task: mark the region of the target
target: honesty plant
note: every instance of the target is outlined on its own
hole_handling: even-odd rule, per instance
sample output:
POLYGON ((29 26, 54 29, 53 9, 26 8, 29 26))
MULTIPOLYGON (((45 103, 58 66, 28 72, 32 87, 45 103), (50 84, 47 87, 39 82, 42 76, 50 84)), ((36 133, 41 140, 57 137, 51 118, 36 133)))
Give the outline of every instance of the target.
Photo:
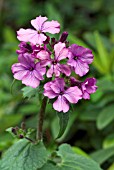
POLYGON ((36 139, 30 139, 31 130, 26 130, 23 124, 20 130, 18 127, 11 129, 11 133, 15 136, 20 139, 24 138, 22 141, 18 142, 6 153, 6 157, 4 157, 0 164, 0 170, 39 170, 37 169, 44 170, 50 169, 57 170, 61 170, 66 169, 71 170, 75 169, 86 170, 101 170, 98 164, 92 160, 78 155, 73 152, 69 145, 62 145, 56 153, 57 159, 51 159, 51 154, 50 157, 42 142, 43 138, 43 123, 46 106, 47 102, 52 103, 53 110, 56 110, 60 120, 60 129, 59 133, 58 138, 62 136, 67 126, 69 114, 70 106, 76 104, 79 100, 84 99, 90 99, 90 94, 94 93, 97 89, 96 82, 96 78, 87 78, 83 81, 80 80, 80 77, 84 76, 89 70, 89 64, 91 64, 93 60, 93 55, 91 50, 75 44, 70 45, 70 42, 67 41, 68 32, 63 32, 58 40, 50 37, 48 33, 55 34, 60 32, 60 24, 56 21, 47 21, 47 17, 40 16, 35 19, 30 21, 34 29, 25 29, 21 28, 17 33, 17 38, 21 41, 19 45, 19 50, 16 51, 18 55, 18 63, 13 64, 11 69, 14 77, 14 79, 21 80, 24 85, 29 87, 24 87, 23 91, 27 94, 26 96, 30 97, 31 95, 29 93, 42 95, 41 100, 41 105, 40 110, 38 116, 39 120, 36 135, 36 139), (60 157, 61 164, 57 161, 60 157), (64 152, 67 155, 64 159, 64 152), (47 160, 51 160, 50 162, 47 160))
POLYGON ((95 92, 97 88, 95 84, 96 82, 95 78, 90 78, 81 83, 81 89, 78 83, 73 83, 73 88, 72 86, 72 82, 70 83, 72 72, 75 71, 75 73, 82 77, 84 75, 89 71, 89 64, 91 64, 93 60, 93 55, 91 50, 83 47, 76 44, 68 45, 66 39, 69 33, 63 32, 59 41, 46 35, 46 31, 53 34, 60 32, 60 24, 56 21, 46 21, 48 18, 39 16, 35 19, 31 21, 32 26, 37 30, 27 29, 20 29, 17 33, 17 37, 21 42, 19 46, 20 50, 16 51, 19 54, 18 59, 19 63, 13 64, 12 69, 13 75, 14 73, 14 78, 18 80, 22 80, 22 83, 26 85, 26 86, 30 86, 34 88, 38 87, 41 84, 40 81, 44 80, 43 83, 45 91, 42 93, 50 99, 54 98, 55 100, 53 106, 53 108, 59 112, 64 111, 62 112, 67 112, 69 109, 69 103, 77 103, 80 99, 84 98, 85 99, 89 99, 90 94, 95 92), (73 92, 70 92, 70 99, 64 95, 68 92, 67 91, 71 91, 71 88, 73 92), (49 90, 46 84, 53 84, 54 90, 51 85, 49 90), (52 97, 52 90, 54 94, 55 92, 55 97, 52 97), (59 81, 63 82, 57 88, 57 85, 61 82, 59 81), (63 85, 65 90, 61 90, 63 85), (50 78, 52 79, 50 82, 50 78))

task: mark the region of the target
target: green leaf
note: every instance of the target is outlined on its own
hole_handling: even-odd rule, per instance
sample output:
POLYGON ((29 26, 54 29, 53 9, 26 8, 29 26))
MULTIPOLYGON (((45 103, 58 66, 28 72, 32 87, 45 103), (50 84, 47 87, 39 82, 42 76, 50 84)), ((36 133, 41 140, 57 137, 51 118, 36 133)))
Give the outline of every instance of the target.
POLYGON ((41 142, 37 144, 30 143, 30 142, 24 139, 22 140, 20 140, 16 143, 8 150, 6 152, 3 156, 3 157, 1 161, 1 165, 0 170, 37 170, 37 169, 42 167, 46 162, 47 160, 48 154, 44 146, 41 142))
POLYGON ((64 144, 59 147, 59 151, 57 152, 58 156, 60 156, 62 160, 60 164, 58 165, 61 167, 60 170, 101 170, 101 169, 98 164, 91 159, 85 157, 74 153, 71 147, 69 146, 71 145, 65 144, 64 144))
POLYGON ((28 97, 29 99, 34 96, 38 93, 38 88, 33 88, 28 86, 26 88, 25 86, 22 90, 23 92, 23 96, 24 98, 28 97))
MULTIPOLYGON (((63 170, 52 163, 48 162, 50 163, 47 163, 41 168, 37 170, 63 170)), ((70 169, 69 168, 69 170, 70 170, 70 169)))
POLYGON ((103 148, 106 149, 104 148, 114 147, 114 134, 111 134, 106 137, 106 138, 103 142, 103 148))
POLYGON ((67 144, 64 144, 59 147, 59 151, 57 151, 57 154, 60 158, 61 156, 61 162, 56 164, 52 163, 48 163, 43 166, 40 170, 52 170, 50 169, 55 170, 101 170, 101 169, 97 163, 91 159, 74 153, 71 147, 67 144))
POLYGON ((110 123, 114 120, 114 104, 112 104, 108 106, 103 109, 100 113, 97 119, 97 125, 98 129, 103 129, 104 128, 110 123))
POLYGON ((104 163, 104 162, 110 158, 110 157, 114 155, 114 147, 109 147, 111 148, 103 149, 99 150, 95 152, 90 155, 92 159, 93 159, 100 164, 104 163))
POLYGON ((81 155, 85 157, 90 158, 88 154, 78 147, 73 146, 72 149, 76 154, 81 155))
POLYGON ((114 162, 109 168, 108 170, 114 170, 114 162))
POLYGON ((57 114, 59 118, 59 122, 60 128, 57 138, 60 138, 64 133, 66 129, 68 123, 69 117, 69 112, 65 113, 61 112, 57 112, 57 114))
POLYGON ((99 58, 103 67, 107 72, 109 68, 109 57, 108 52, 107 52, 105 47, 102 41, 100 34, 96 31, 94 34, 95 39, 98 52, 99 56, 99 58))

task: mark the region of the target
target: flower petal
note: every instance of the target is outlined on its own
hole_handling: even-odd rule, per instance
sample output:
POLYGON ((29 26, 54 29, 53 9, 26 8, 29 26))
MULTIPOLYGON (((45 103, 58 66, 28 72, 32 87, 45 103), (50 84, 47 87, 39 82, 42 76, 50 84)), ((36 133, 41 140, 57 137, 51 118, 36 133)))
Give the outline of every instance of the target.
POLYGON ((47 20, 47 17, 43 17, 39 16, 40 17, 36 17, 36 19, 31 20, 31 24, 36 30, 40 31, 42 28, 43 23, 47 20))
POLYGON ((32 42, 29 40, 33 39, 33 37, 37 35, 37 31, 35 30, 29 29, 25 29, 21 28, 18 32, 17 30, 17 39, 21 41, 28 42, 32 42))
POLYGON ((18 56, 18 60, 25 68, 29 69, 30 67, 34 67, 35 65, 34 60, 35 59, 31 57, 31 54, 25 53, 26 54, 21 54, 18 56))
POLYGON ((44 23, 43 24, 42 28, 42 32, 47 32, 53 34, 61 32, 60 31, 60 24, 56 21, 51 20, 53 21, 48 21, 44 23))
POLYGON ((65 113, 66 111, 67 113, 69 109, 69 105, 68 102, 64 97, 60 95, 60 97, 59 95, 57 99, 53 104, 53 108, 59 112, 63 111, 65 113))
POLYGON ((83 76, 84 75, 89 71, 89 67, 88 64, 85 63, 80 60, 78 60, 74 63, 76 64, 74 70, 75 68, 75 73, 79 75, 79 76, 83 76))
POLYGON ((68 54, 68 49, 65 48, 65 43, 62 43, 60 42, 54 45, 55 56, 55 60, 56 59, 59 61, 66 58, 68 54))
POLYGON ((64 64, 62 64, 58 67, 60 67, 62 74, 63 72, 66 76, 70 76, 71 72, 71 70, 69 66, 64 64))
POLYGON ((58 94, 57 94, 51 90, 47 90, 45 89, 43 94, 45 95, 43 96, 46 96, 50 99, 52 99, 58 96, 58 94))
POLYGON ((12 68, 13 75, 14 73, 14 78, 18 80, 22 80, 22 78, 28 73, 28 69, 27 71, 26 68, 19 63, 15 63, 17 64, 13 64, 11 70, 12 68))
POLYGON ((51 64, 51 60, 50 56, 48 52, 44 50, 42 50, 37 54, 37 58, 40 59, 40 63, 43 67, 44 66, 51 64))
POLYGON ((64 91, 64 89, 65 83, 63 78, 56 78, 54 82, 51 84, 51 88, 55 93, 59 93, 64 91))
POLYGON ((33 72, 31 71, 32 72, 28 72, 28 74, 23 77, 22 82, 24 84, 27 86, 30 86, 34 88, 38 87, 40 83, 39 79, 38 79, 35 77, 33 72))
POLYGON ((81 100, 82 96, 82 91, 76 86, 72 87, 71 87, 66 90, 63 96, 71 103, 77 103, 80 98, 81 100))

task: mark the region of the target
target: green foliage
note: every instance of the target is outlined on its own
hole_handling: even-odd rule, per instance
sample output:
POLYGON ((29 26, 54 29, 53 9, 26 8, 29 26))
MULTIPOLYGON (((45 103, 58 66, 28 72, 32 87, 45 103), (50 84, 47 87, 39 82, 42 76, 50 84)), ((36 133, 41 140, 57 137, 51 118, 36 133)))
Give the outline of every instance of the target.
POLYGON ((97 126, 100 130, 101 129, 105 128, 108 124, 114 120, 114 105, 112 105, 114 104, 110 105, 105 108, 100 112, 102 113, 99 113, 99 115, 97 119, 97 126))
POLYGON ((71 170, 75 169, 78 170, 84 170, 82 169, 86 168, 86 170, 91 170, 91 168, 94 170, 101 170, 101 169, 98 164, 86 156, 86 157, 81 155, 74 152, 70 146, 71 145, 64 144, 60 146, 58 151, 56 151, 56 155, 59 159, 60 157, 60 162, 52 161, 54 163, 48 163, 48 155, 49 155, 44 146, 42 142, 38 143, 31 143, 28 141, 24 139, 22 140, 20 140, 16 143, 4 154, 2 159, 0 163, 0 169, 3 170, 15 170, 13 169, 22 170, 29 170, 27 169, 35 170, 39 169, 44 170, 53 167, 53 169, 62 170, 66 169, 71 170))
POLYGON ((60 128, 57 138, 60 138, 64 133, 66 129, 68 123, 69 117, 69 112, 65 113, 61 112, 57 112, 57 114, 59 118, 59 122, 60 128))
POLYGON ((24 139, 25 140, 21 140, 16 143, 8 150, 7 151, 3 156, 2 160, 1 161, 1 165, 0 169, 3 170, 16 170, 14 169, 21 170, 26 170, 30 169, 33 170, 37 170, 37 169, 42 167, 46 162, 47 160, 48 154, 43 144, 44 143, 39 143, 35 144, 31 143, 28 141, 24 139))
POLYGON ((61 159, 60 163, 59 163, 56 165, 50 164, 52 163, 48 163, 42 168, 40 169, 42 170, 46 170, 50 168, 52 168, 54 170, 85 170, 83 169, 90 170, 101 170, 101 169, 98 164, 89 158, 84 157, 73 152, 70 146, 66 144, 64 144, 60 146, 58 152, 57 150, 57 154, 61 159))
POLYGON ((36 96, 38 93, 38 88, 33 88, 28 86, 26 87, 25 87, 22 89, 23 93, 23 97, 26 98, 26 97, 30 99, 32 97, 36 96))
MULTIPOLYGON (((68 39, 70 43, 75 43, 92 49, 94 56, 94 62, 90 68, 91 72, 88 76, 97 78, 98 91, 92 95, 90 101, 81 101, 75 106, 73 112, 69 114, 69 122, 65 122, 61 121, 61 126, 60 130, 62 137, 53 142, 57 136, 59 129, 59 124, 57 116, 53 110, 52 105, 48 103, 46 111, 44 127, 44 141, 47 148, 52 151, 55 148, 61 143, 67 142, 72 145, 76 154, 80 155, 86 153, 94 153, 86 156, 92 155, 92 158, 99 162, 102 165, 103 169, 110 170, 114 170, 114 126, 113 106, 114 100, 114 0, 80 0, 82 1, 66 0, 52 0, 38 1, 27 0, 19 1, 11 0, 9 1, 1 1, 0 6, 0 30, 1 34, 0 43, 1 43, 0 50, 0 120, 0 152, 3 157, 6 150, 15 143, 15 138, 13 138, 4 130, 10 127, 19 126, 24 119, 26 123, 27 128, 36 128, 37 123, 37 119, 36 115, 39 111, 42 89, 33 89, 28 87, 24 87, 20 82, 16 81, 12 89, 12 95, 9 90, 13 80, 13 77, 11 71, 11 65, 17 62, 17 55, 15 51, 17 49, 18 43, 16 36, 16 32, 20 27, 25 28, 31 28, 30 22, 27 26, 28 21, 39 15, 47 16, 49 19, 58 20, 61 24, 63 30, 69 31, 69 35, 68 39), (24 94, 24 98, 22 97, 22 93, 24 94), (66 130, 64 129, 67 124, 66 130)), ((66 170, 67 167, 62 166, 57 163, 48 161, 43 168, 47 170, 61 168, 66 170)), ((87 77, 85 76, 82 80, 83 80, 87 77)))
POLYGON ((91 158, 93 159, 100 164, 101 164, 111 157, 112 156, 114 155, 114 147, 109 147, 111 148, 103 149, 99 150, 91 154, 91 158))

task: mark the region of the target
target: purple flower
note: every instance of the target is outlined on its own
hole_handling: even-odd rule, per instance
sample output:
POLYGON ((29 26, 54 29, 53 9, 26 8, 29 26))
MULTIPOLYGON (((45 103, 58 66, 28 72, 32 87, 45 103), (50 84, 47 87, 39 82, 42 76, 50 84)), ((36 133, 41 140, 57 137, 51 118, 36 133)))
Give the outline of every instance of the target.
POLYGON ((71 73, 70 67, 69 66, 64 64, 60 64, 60 61, 67 58, 68 54, 68 50, 65 46, 65 43, 62 43, 60 42, 54 45, 54 52, 55 52, 54 56, 52 56, 53 58, 50 57, 49 53, 48 53, 44 51, 39 52, 37 56, 41 61, 41 64, 42 62, 44 66, 45 64, 45 66, 50 64, 50 67, 47 72, 47 77, 49 77, 49 78, 53 76, 54 74, 56 78, 57 77, 60 76, 60 73, 64 73, 67 76, 69 76, 71 73))
POLYGON ((51 99, 52 99, 56 97, 57 98, 55 102, 53 104, 53 108, 59 112, 63 111, 64 112, 68 112, 69 108, 69 103, 77 103, 79 99, 83 98, 82 97, 82 93, 80 89, 76 86, 67 88, 66 90, 65 87, 65 83, 63 78, 57 78, 53 81, 49 82, 44 85, 44 96, 46 96, 51 99))
POLYGON ((40 17, 36 17, 36 19, 32 20, 31 21, 32 26, 37 30, 29 29, 25 29, 21 28, 18 32, 17 30, 17 36, 18 40, 26 42, 30 42, 34 44, 41 44, 39 45, 43 44, 43 43, 47 38, 47 36, 43 33, 46 33, 47 32, 52 34, 59 33, 60 29, 60 24, 56 21, 46 21, 47 19, 47 17, 43 17, 39 16, 40 17))
POLYGON ((83 96, 84 99, 90 99, 90 94, 95 93, 97 89, 97 86, 95 85, 96 83, 96 79, 94 78, 87 78, 81 85, 83 96))
POLYGON ((27 42, 22 42, 18 45, 20 49, 16 51, 17 53, 18 54, 31 53, 33 52, 32 46, 31 45, 26 43, 27 42))
POLYGON ((43 80, 43 75, 45 74, 46 70, 45 68, 41 66, 39 62, 37 63, 35 63, 33 58, 32 58, 30 54, 24 53, 26 54, 20 54, 18 57, 19 63, 13 64, 12 67, 12 71, 14 75, 14 78, 18 80, 22 80, 22 83, 26 85, 26 86, 30 86, 34 88, 38 87, 40 83, 40 80, 43 80))
POLYGON ((91 64, 93 60, 93 55, 91 50, 87 48, 85 48, 81 46, 74 44, 72 44, 69 48, 69 53, 68 58, 69 56, 68 65, 70 65, 72 67, 76 74, 80 75, 78 76, 82 76, 84 75, 89 71, 89 67, 88 64, 91 64))
POLYGON ((85 99, 90 99, 90 94, 95 93, 97 89, 96 83, 96 79, 94 78, 88 78, 83 82, 82 82, 78 80, 73 77, 71 77, 70 80, 71 86, 78 86, 82 92, 82 97, 85 99))

